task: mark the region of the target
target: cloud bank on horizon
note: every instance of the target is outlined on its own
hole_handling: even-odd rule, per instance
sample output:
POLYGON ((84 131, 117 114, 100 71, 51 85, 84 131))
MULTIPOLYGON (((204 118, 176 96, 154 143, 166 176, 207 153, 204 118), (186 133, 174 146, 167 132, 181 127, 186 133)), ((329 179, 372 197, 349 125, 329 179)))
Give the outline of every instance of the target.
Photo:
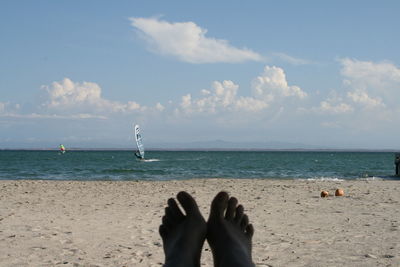
MULTIPOLYGON (((346 57, 338 60, 339 66, 337 72, 342 76, 342 87, 334 88, 326 95, 319 93, 316 89, 304 88, 298 84, 289 82, 284 68, 267 63, 248 83, 242 91, 235 79, 210 81, 210 88, 197 88, 199 94, 187 93, 166 103, 155 98, 152 106, 144 105, 137 99, 129 99, 124 102, 107 99, 102 94, 104 89, 94 81, 77 81, 70 77, 44 85, 39 89, 41 96, 40 101, 26 106, 22 103, 0 102, 0 119, 3 123, 9 119, 50 120, 48 121, 63 120, 81 121, 84 125, 88 120, 109 121, 116 123, 125 123, 134 120, 150 124, 150 117, 153 124, 170 125, 183 128, 189 128, 200 121, 205 121, 217 128, 232 128, 238 125, 251 125, 253 131, 263 131, 274 128, 287 129, 292 125, 298 125, 302 120, 304 128, 299 130, 299 135, 325 128, 333 133, 347 134, 356 136, 361 135, 363 131, 375 131, 384 130, 400 124, 400 106, 398 102, 400 83, 400 68, 388 61, 377 62, 367 61, 346 57), (246 96, 243 92, 251 92, 246 96)), ((130 22, 151 52, 171 57, 177 60, 189 63, 202 64, 222 62, 227 63, 238 63, 247 61, 264 62, 264 57, 248 48, 236 48, 226 40, 208 37, 206 30, 192 22, 169 22, 155 18, 130 18, 130 22)), ((294 58, 282 53, 275 55, 300 67, 311 62, 307 60, 294 58)))
MULTIPOLYGON (((150 113, 177 118, 182 117, 209 116, 211 120, 217 115, 222 115, 228 113, 234 113, 238 116, 254 115, 273 116, 285 110, 291 113, 321 116, 325 114, 329 120, 336 118, 338 125, 351 117, 371 115, 378 120, 384 118, 389 122, 399 121, 396 117, 390 116, 386 117, 387 114, 395 114, 400 111, 396 100, 400 84, 400 68, 389 62, 376 63, 345 58, 340 60, 342 67, 340 71, 343 77, 343 88, 339 91, 333 91, 316 105, 306 99, 314 96, 312 92, 295 85, 288 84, 284 70, 275 66, 265 66, 262 72, 249 83, 251 88, 252 94, 248 96, 239 96, 239 86, 232 80, 215 81, 211 82, 211 88, 199 90, 198 96, 194 97, 190 94, 183 95, 180 99, 166 103, 157 102, 152 106, 142 105, 133 99, 123 102, 113 101, 106 99, 102 96, 102 89, 100 85, 94 82, 81 82, 66 78, 61 81, 55 81, 49 85, 43 85, 40 90, 43 95, 40 102, 36 106, 33 113, 23 114, 23 104, 13 104, 6 102, 0 102, 0 117, 52 118, 61 118, 82 119, 97 118, 106 119, 121 115, 139 114, 143 117, 150 113), (347 114, 344 119, 343 114, 347 114)), ((219 117, 220 122, 224 117, 219 117)))

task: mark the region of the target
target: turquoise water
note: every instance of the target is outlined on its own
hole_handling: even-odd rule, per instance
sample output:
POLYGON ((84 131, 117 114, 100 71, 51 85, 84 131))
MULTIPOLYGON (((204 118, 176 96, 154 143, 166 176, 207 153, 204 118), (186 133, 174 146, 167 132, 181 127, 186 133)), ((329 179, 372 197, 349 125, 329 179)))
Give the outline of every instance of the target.
POLYGON ((62 155, 55 151, 0 151, 0 179, 39 179, 62 180, 159 180, 205 178, 254 178, 277 179, 355 179, 369 177, 380 177, 390 179, 394 172, 394 154, 389 152, 289 152, 219 151, 151 151, 147 152, 145 161, 137 161, 132 151, 70 151, 62 155))

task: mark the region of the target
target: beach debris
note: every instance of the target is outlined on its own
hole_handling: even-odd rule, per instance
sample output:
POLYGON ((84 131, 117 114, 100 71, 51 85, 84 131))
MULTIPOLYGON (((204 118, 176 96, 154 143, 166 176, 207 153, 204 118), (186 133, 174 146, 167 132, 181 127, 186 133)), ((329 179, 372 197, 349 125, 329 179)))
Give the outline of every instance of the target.
POLYGON ((325 190, 321 191, 321 197, 324 197, 322 198, 327 197, 329 196, 329 192, 327 191, 323 191, 325 190))
POLYGON ((335 196, 344 196, 344 190, 342 189, 338 189, 340 188, 336 189, 335 194, 335 196))
POLYGON ((365 254, 365 257, 368 258, 377 259, 378 257, 372 254, 365 254))

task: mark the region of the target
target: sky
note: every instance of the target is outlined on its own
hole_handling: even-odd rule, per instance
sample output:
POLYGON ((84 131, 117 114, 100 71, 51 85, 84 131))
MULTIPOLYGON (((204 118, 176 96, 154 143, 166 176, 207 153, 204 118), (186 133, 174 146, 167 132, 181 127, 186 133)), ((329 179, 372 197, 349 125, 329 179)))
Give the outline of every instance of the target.
POLYGON ((149 1, 1 0, 0 6, 0 148, 42 148, 57 147, 61 142, 68 147, 133 147, 133 124, 140 124, 145 145, 199 142, 222 140, 229 142, 277 142, 329 148, 400 149, 400 1, 225 1, 149 1))

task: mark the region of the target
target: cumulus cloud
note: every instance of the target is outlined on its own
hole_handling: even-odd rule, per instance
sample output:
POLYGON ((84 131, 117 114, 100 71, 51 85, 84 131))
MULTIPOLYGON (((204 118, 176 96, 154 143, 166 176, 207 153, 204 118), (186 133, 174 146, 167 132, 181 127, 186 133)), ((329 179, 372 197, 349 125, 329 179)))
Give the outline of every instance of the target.
POLYGON ((35 113, 27 114, 23 114, 11 113, 13 114, 8 114, 7 118, 8 117, 12 118, 33 119, 83 119, 107 119, 107 117, 99 115, 87 114, 82 113, 82 114, 63 115, 53 114, 43 114, 35 113))
POLYGON ((175 57, 182 61, 192 63, 206 63, 227 62, 231 63, 247 61, 258 61, 262 60, 262 56, 257 53, 245 48, 240 49, 230 45, 228 41, 225 40, 206 37, 207 30, 200 27, 193 22, 180 22, 172 23, 154 18, 140 18, 130 18, 131 24, 135 28, 149 45, 154 52, 175 57))
POLYGON ((349 105, 345 103, 340 103, 334 104, 328 101, 322 101, 320 104, 320 108, 319 110, 325 113, 335 114, 339 114, 348 113, 353 111, 353 108, 349 105))
POLYGON ((263 99, 267 102, 271 102, 278 98, 287 97, 292 97, 300 99, 304 99, 307 95, 300 87, 296 86, 289 86, 283 69, 278 67, 272 66, 265 66, 263 73, 259 76, 253 81, 253 87, 254 95, 259 98, 263 99))
POLYGON ((253 95, 249 96, 238 96, 238 92, 239 86, 230 80, 226 80, 222 82, 214 81, 211 90, 201 90, 201 97, 197 98, 193 98, 191 94, 184 95, 181 100, 180 107, 186 114, 203 113, 214 113, 227 111, 234 112, 260 112, 270 107, 271 105, 279 103, 279 111, 284 104, 282 100, 289 98, 296 100, 304 99, 307 95, 300 87, 288 85, 283 69, 273 66, 272 67, 266 66, 262 75, 257 77, 253 82, 253 95))
POLYGON ((383 107, 385 106, 389 108, 398 107, 398 96, 400 85, 400 68, 389 62, 383 62, 377 63, 369 61, 361 61, 353 59, 346 58, 339 60, 342 65, 341 73, 345 78, 344 83, 350 90, 347 95, 349 99, 355 103, 363 105, 366 108, 383 107))
POLYGON ((196 99, 192 99, 192 96, 189 94, 182 97, 181 105, 180 105, 184 112, 189 114, 196 113, 214 113, 224 111, 259 111, 267 107, 267 103, 257 99, 251 97, 247 97, 237 96, 237 93, 239 86, 230 81, 226 80, 222 82, 215 81, 212 85, 212 91, 202 90, 203 97, 196 99))
POLYGON ((385 105, 382 101, 382 99, 378 97, 377 98, 373 98, 368 95, 367 92, 364 91, 359 89, 352 92, 348 92, 347 94, 348 98, 352 100, 354 103, 358 103, 365 107, 366 108, 384 107, 385 105))
POLYGON ((325 114, 336 115, 350 113, 354 111, 354 107, 352 106, 335 91, 331 91, 329 95, 325 100, 321 101, 319 107, 317 108, 312 108, 313 111, 319 114, 325 114))
POLYGON ((46 100, 41 104, 42 112, 57 112, 57 114, 67 113, 72 114, 84 114, 80 117, 85 117, 85 114, 89 114, 103 118, 105 114, 124 114, 150 112, 162 112, 165 108, 161 103, 157 103, 154 107, 147 106, 143 106, 134 101, 128 101, 124 103, 116 101, 112 101, 102 97, 102 89, 98 84, 91 82, 75 82, 68 78, 65 78, 61 81, 54 81, 51 85, 42 87, 42 88, 46 94, 45 96, 46 100))
POLYGON ((124 112, 136 110, 140 110, 141 106, 137 102, 130 101, 127 103, 122 103, 105 99, 101 95, 101 89, 98 84, 91 82, 73 82, 70 78, 65 78, 60 82, 54 82, 49 86, 45 86, 41 87, 47 92, 47 101, 41 105, 45 107, 56 110, 69 110, 73 109, 80 112, 84 111, 87 112, 91 111, 124 112))
POLYGON ((367 87, 371 87, 369 86, 384 88, 391 87, 395 83, 400 83, 400 69, 393 64, 389 62, 385 62, 377 63, 369 61, 361 61, 354 59, 345 58, 340 60, 342 67, 341 73, 346 77, 349 78, 349 81, 358 86, 367 87))
POLYGON ((165 109, 165 108, 162 104, 158 102, 155 107, 156 110, 160 111, 164 111, 165 109))
POLYGON ((397 102, 400 85, 400 68, 389 62, 383 62, 379 63, 368 61, 362 61, 354 59, 345 58, 340 60, 341 66, 341 75, 343 76, 344 92, 341 97, 336 93, 332 94, 325 100, 321 101, 319 107, 310 109, 318 113, 341 114, 352 112, 356 116, 369 116, 369 118, 384 118, 388 112, 394 112, 399 109, 398 100, 397 102))
POLYGON ((109 100, 102 97, 102 89, 97 83, 89 82, 75 82, 68 78, 62 80, 53 82, 49 85, 42 86, 42 95, 41 102, 35 105, 29 104, 21 107, 19 104, 13 104, 6 102, 0 102, 0 116, 3 117, 25 119, 71 119, 75 120, 88 119, 99 119, 104 120, 111 116, 130 115, 156 114, 164 111, 165 107, 159 102, 152 106, 145 106, 133 101, 122 102, 109 100))

